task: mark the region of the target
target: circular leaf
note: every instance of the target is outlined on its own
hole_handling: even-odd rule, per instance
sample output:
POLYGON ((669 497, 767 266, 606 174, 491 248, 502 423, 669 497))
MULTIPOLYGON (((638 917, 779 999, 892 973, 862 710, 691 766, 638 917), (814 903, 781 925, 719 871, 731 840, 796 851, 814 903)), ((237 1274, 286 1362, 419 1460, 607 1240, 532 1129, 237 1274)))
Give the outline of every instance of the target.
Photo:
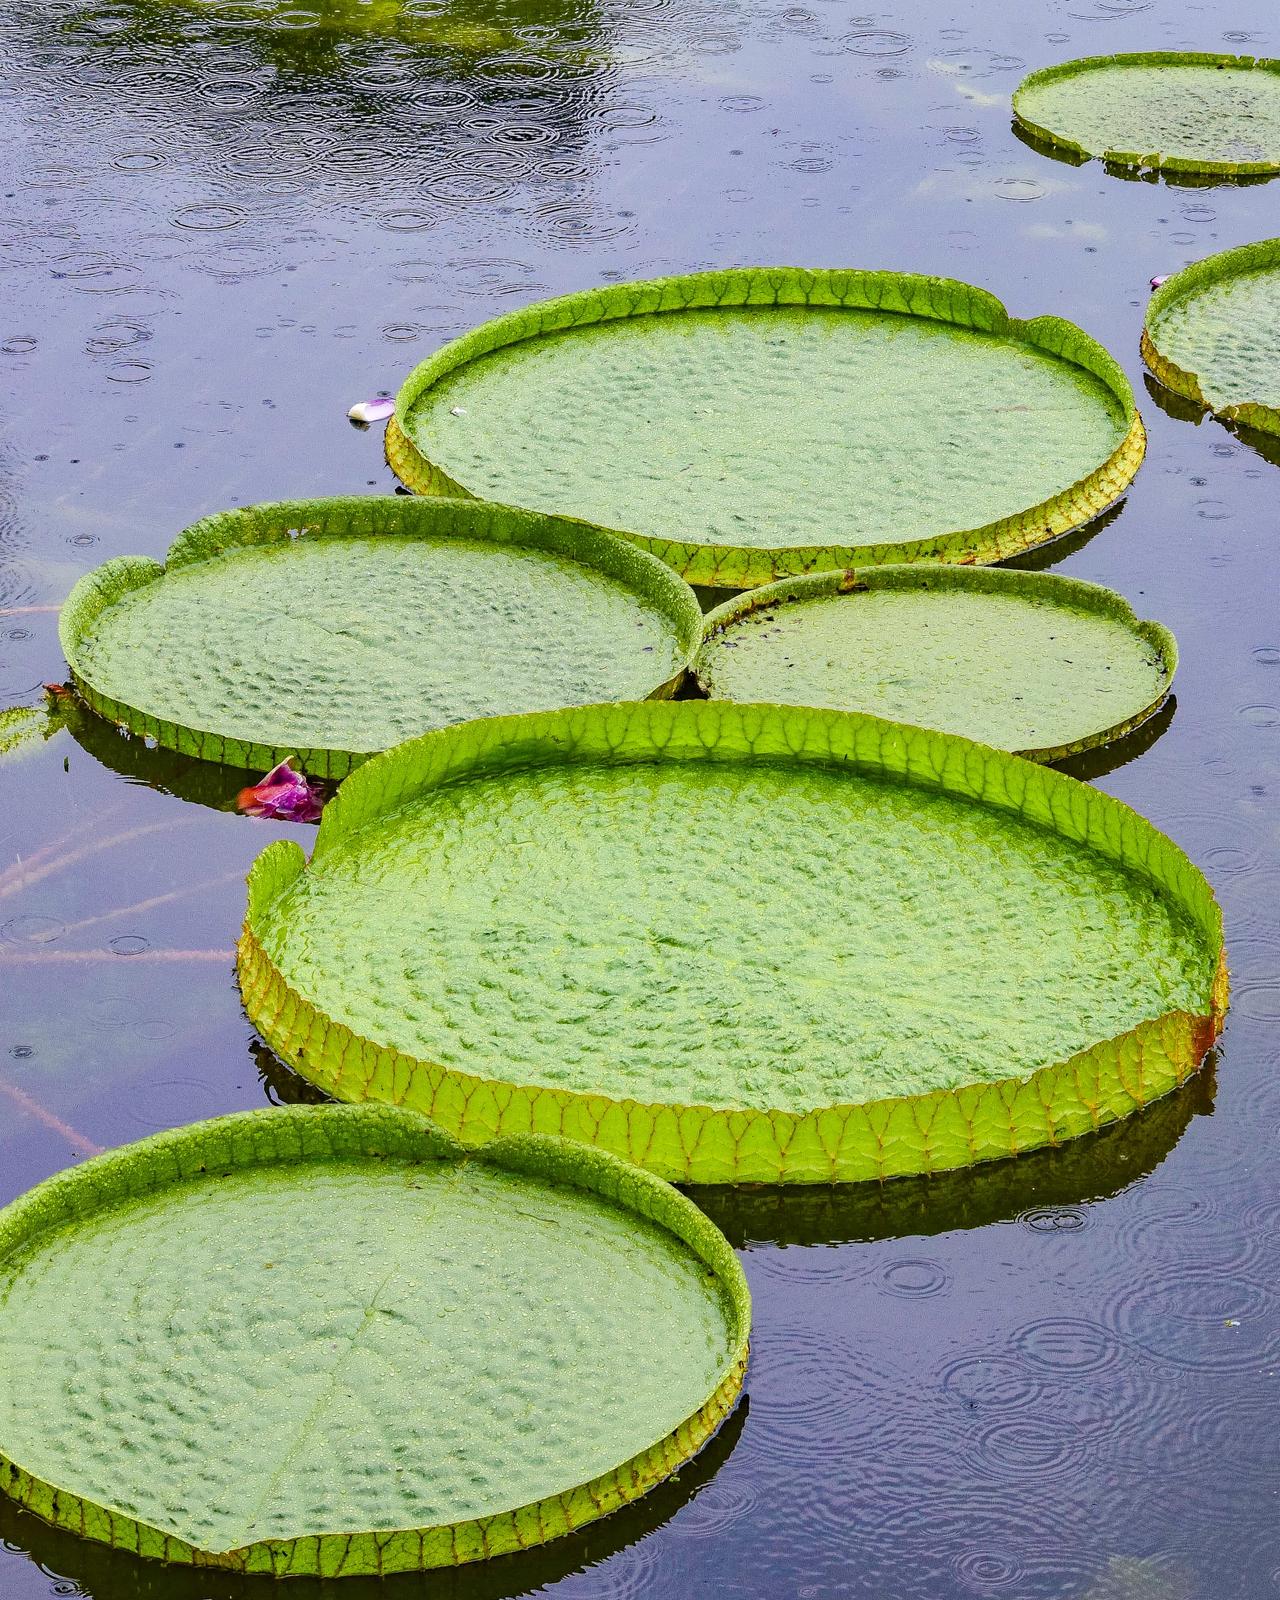
POLYGON ((1142 344, 1143 358, 1166 388, 1213 411, 1219 417, 1273 434, 1280 434, 1280 239, 1271 239, 1213 255, 1168 278, 1152 296, 1147 309, 1142 344))
POLYGON ((138 557, 112 560, 78 582, 62 612, 61 638, 78 689, 98 713, 176 750, 239 767, 269 767, 289 755, 318 776, 340 777, 369 755, 428 729, 473 717, 668 693, 684 674, 700 635, 701 617, 694 595, 659 562, 597 527, 497 506, 385 496, 274 503, 215 515, 185 531, 171 548, 165 566, 138 557))
POLYGON ((745 1365, 750 1302, 740 1268, 723 1237, 689 1201, 637 1169, 569 1142, 523 1136, 470 1155, 425 1119, 388 1107, 320 1107, 245 1113, 158 1136, 59 1174, 0 1215, 0 1486, 48 1521, 150 1557, 287 1576, 373 1574, 456 1564, 540 1544, 641 1495, 697 1451, 734 1404, 745 1365))
POLYGON ((404 482, 421 493, 467 493, 584 517, 623 532, 695 583, 741 588, 816 569, 918 558, 989 564, 1084 524, 1122 494, 1140 463, 1145 439, 1126 378, 1112 358, 1080 329, 1058 318, 1012 319, 993 295, 952 280, 897 273, 773 268, 712 272, 586 291, 506 314, 444 347, 409 375, 387 433, 388 460, 404 482))
POLYGON ((846 1180, 941 1170, 1054 1142, 1121 1117, 1186 1079, 1212 1042, 1225 1004, 1220 914, 1205 880, 1169 840, 1116 801, 1060 774, 962 739, 850 713, 714 702, 620 705, 469 724, 410 743, 357 771, 326 810, 309 865, 293 842, 274 843, 255 863, 238 963, 247 1012, 279 1055, 339 1099, 393 1099, 429 1112, 466 1140, 526 1126, 595 1142, 665 1175, 697 1182, 846 1180))
POLYGON ((958 734, 1041 760, 1058 759, 1125 734, 1152 714, 1168 691, 1176 663, 1176 641, 1161 625, 1138 620, 1122 596, 1099 586, 1044 573, 917 564, 828 573, 783 580, 727 602, 709 615, 695 672, 710 698, 853 709, 958 734))
POLYGON ((1117 166, 1155 168, 1174 173, 1247 176, 1280 172, 1280 61, 1227 55, 1186 52, 1142 52, 1076 59, 1031 73, 1014 92, 1013 105, 1016 120, 1031 137, 1076 158, 1101 157, 1117 166))

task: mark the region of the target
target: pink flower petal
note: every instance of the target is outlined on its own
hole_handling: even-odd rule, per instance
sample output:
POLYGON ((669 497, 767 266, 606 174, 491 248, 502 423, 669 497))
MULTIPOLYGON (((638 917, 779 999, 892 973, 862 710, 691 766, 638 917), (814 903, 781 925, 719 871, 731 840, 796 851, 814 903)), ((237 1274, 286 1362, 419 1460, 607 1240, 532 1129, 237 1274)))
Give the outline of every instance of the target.
POLYGON ((395 409, 395 399, 387 395, 379 395, 355 404, 348 410, 348 419, 355 423, 368 424, 385 420, 393 414, 395 409))
POLYGON ((319 819, 325 798, 320 786, 310 784, 305 775, 295 771, 287 760, 280 763, 255 785, 242 789, 237 796, 237 808, 245 814, 279 820, 313 822, 319 819))

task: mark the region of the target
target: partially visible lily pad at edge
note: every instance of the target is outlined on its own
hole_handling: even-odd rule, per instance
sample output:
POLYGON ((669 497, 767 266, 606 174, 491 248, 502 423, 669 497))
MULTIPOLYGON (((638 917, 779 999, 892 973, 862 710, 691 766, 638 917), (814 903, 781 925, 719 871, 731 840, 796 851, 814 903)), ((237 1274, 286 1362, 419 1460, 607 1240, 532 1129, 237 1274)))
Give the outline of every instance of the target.
POLYGON ((1274 437, 1280 434, 1280 241, 1277 237, 1207 257, 1166 278, 1147 302, 1141 353, 1154 376, 1172 393, 1228 422, 1274 437))
POLYGON ((169 1563, 283 1577, 348 1578, 462 1565, 540 1546, 636 1500, 692 1459, 735 1407, 746 1365, 751 1303, 742 1270, 724 1238, 693 1204, 653 1177, 583 1145, 525 1135, 471 1153, 424 1118, 392 1107, 307 1106, 242 1113, 159 1135, 58 1174, 0 1212, 0 1488, 36 1515, 91 1539, 169 1563))
POLYGON ((1259 178, 1280 172, 1280 61, 1246 56, 1184 51, 1148 51, 1080 58, 1039 69, 1026 76, 1013 95, 1015 125, 1051 151, 1077 161, 1099 156, 1115 170, 1145 169, 1170 175, 1222 180, 1259 178))

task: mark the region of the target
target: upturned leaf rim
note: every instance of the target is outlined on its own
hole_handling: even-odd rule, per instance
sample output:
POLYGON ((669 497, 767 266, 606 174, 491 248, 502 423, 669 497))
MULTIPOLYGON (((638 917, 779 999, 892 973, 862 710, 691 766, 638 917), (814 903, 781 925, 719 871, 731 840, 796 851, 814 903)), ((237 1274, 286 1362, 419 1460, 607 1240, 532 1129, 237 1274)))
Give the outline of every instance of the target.
POLYGON ((116 699, 85 665, 83 647, 92 629, 124 597, 161 580, 171 571, 248 548, 277 544, 282 551, 309 540, 384 535, 435 540, 456 537, 559 554, 614 579, 661 612, 672 632, 678 670, 652 687, 652 695, 663 698, 675 692, 684 677, 700 639, 701 612, 693 592, 663 563, 608 530, 575 518, 544 514, 470 498, 413 499, 398 495, 324 497, 266 502, 215 513, 192 524, 176 537, 162 562, 139 556, 115 557, 81 577, 68 596, 59 618, 59 638, 77 693, 98 716, 174 751, 244 769, 267 769, 288 758, 316 777, 340 780, 374 753, 329 746, 302 747, 250 740, 165 718, 155 711, 116 699))
POLYGON ((722 1297, 731 1347, 712 1391, 699 1410, 625 1462, 587 1482, 537 1502, 480 1518, 427 1528, 324 1530, 258 1541, 230 1550, 207 1550, 33 1474, 0 1450, 0 1490, 46 1522, 139 1556, 189 1566, 266 1574, 277 1578, 376 1575, 454 1566, 533 1547, 575 1530, 642 1496, 699 1452, 734 1408, 742 1387, 749 1351, 751 1300, 744 1273, 725 1236, 696 1206, 670 1185, 609 1153, 572 1141, 528 1133, 466 1147, 422 1114, 392 1106, 368 1104, 281 1107, 234 1113, 152 1135, 53 1175, 0 1211, 0 1264, 37 1246, 41 1237, 137 1196, 151 1195, 216 1172, 347 1158, 480 1162, 591 1193, 674 1234, 706 1267, 722 1297))
POLYGON ((1146 309, 1140 344, 1143 360, 1161 385, 1225 421, 1280 436, 1280 407, 1245 398, 1215 405, 1204 395, 1200 376, 1181 367, 1159 349, 1158 326, 1161 315, 1174 306, 1239 274, 1270 269, 1280 271, 1280 238, 1257 241, 1208 256, 1171 275, 1153 292, 1146 309))
POLYGON ((1113 742, 1140 727, 1162 707, 1171 689, 1178 661, 1176 636, 1162 622, 1140 618, 1123 595, 1107 587, 1059 574, 994 567, 962 567, 919 563, 836 570, 789 578, 731 597, 705 615, 702 643, 691 672, 709 699, 720 699, 709 680, 706 657, 713 641, 741 620, 760 610, 806 600, 875 589, 977 591, 1049 600, 1062 606, 1096 613, 1122 624, 1156 652, 1163 666, 1157 697, 1122 720, 1062 744, 1021 749, 1010 753, 1039 763, 1052 762, 1113 742))
POLYGON ((1280 59, 1212 52, 1176 51, 1138 51, 1074 58, 1035 70, 1022 79, 1011 97, 1014 122, 1035 141, 1080 162, 1097 158, 1116 168, 1160 171, 1164 173, 1225 177, 1261 177, 1280 173, 1280 161, 1234 162, 1171 157, 1161 153, 1089 148, 1069 136, 1036 121, 1026 109, 1026 101, 1039 87, 1114 67, 1200 66, 1280 73, 1280 59))
POLYGON ((650 701, 479 720, 412 740, 360 767, 325 810, 310 861, 315 864, 367 826, 442 784, 468 776, 566 761, 766 760, 851 769, 980 802, 1080 842, 1140 875, 1177 903, 1218 957, 1200 1012, 1171 1011, 1019 1078, 796 1112, 639 1101, 494 1079, 418 1059, 355 1032, 291 986, 257 936, 261 918, 309 869, 303 851, 291 839, 269 845, 249 870, 246 918, 236 953, 245 1012, 271 1048, 300 1074, 339 1100, 386 1099, 427 1113, 468 1145, 510 1132, 549 1132, 597 1145, 673 1181, 696 1183, 824 1183, 888 1179, 1004 1158, 1104 1126, 1177 1087, 1195 1072, 1220 1031, 1229 996, 1221 910, 1204 876, 1174 843, 1122 802, 1052 769, 965 739, 859 713, 718 701, 650 701))
POLYGON ((410 413, 423 394, 448 374, 498 349, 555 332, 631 317, 733 307, 804 306, 878 311, 950 323, 959 328, 1017 339, 1084 370, 1104 385, 1122 409, 1126 432, 1109 456, 1089 473, 1042 502, 984 526, 893 544, 758 547, 674 539, 627 529, 610 530, 660 558, 692 584, 742 589, 813 570, 919 560, 988 564, 1016 556, 1087 524, 1117 501, 1132 481, 1145 454, 1145 431, 1125 372, 1104 347, 1072 322, 1050 315, 1017 320, 991 292, 953 279, 899 271, 779 266, 723 269, 592 288, 526 306, 493 319, 447 343, 412 370, 400 388, 385 436, 386 459, 394 474, 417 495, 466 496, 471 492, 430 459, 410 435, 410 413))

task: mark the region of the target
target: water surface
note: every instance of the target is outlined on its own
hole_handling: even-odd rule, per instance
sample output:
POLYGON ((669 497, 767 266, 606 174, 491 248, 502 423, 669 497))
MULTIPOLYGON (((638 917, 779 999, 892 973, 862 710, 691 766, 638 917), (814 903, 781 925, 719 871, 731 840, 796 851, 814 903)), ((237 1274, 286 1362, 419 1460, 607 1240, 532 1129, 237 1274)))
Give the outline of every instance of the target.
MULTIPOLYGON (((1236 996, 1215 1067, 1180 1096, 1097 1142, 1000 1170, 869 1194, 705 1197, 745 1254, 757 1315, 748 1404, 704 1459, 646 1503, 552 1550, 479 1573, 387 1585, 389 1595, 612 1597, 1078 1597, 1090 1600, 1280 1595, 1275 1443, 1280 1370, 1277 1024, 1280 1020, 1280 617, 1275 604, 1280 457, 1146 393, 1136 347, 1149 276, 1280 229, 1280 184, 1211 187, 1135 182, 1047 159, 1013 135, 1007 99, 1025 69, 1076 54, 1158 47, 1280 53, 1280 29, 1262 7, 1223 0, 920 0, 865 14, 836 1, 602 0, 597 4, 336 4, 328 27, 301 6, 145 0, 0 0, 1 285, 0 707, 29 703, 44 680, 62 678, 55 609, 80 573, 120 552, 162 553, 180 527, 211 511, 263 498, 392 489, 376 435, 348 427, 347 405, 398 380, 444 338, 530 299, 615 279, 744 263, 860 265, 952 274, 989 286, 1017 313, 1073 317, 1125 361, 1151 433, 1149 458, 1120 511, 1036 559, 1117 588, 1180 637, 1177 706, 1122 754, 1083 761, 1078 769, 1168 830, 1211 876, 1225 905, 1236 996)), ((92 1151, 177 1123, 304 1092, 257 1044, 240 1010, 230 961, 249 861, 286 827, 224 812, 243 775, 202 768, 87 725, 0 769, 0 1200, 92 1151)), ((231 1581, 151 1570, 3 1510, 0 1591, 15 1600, 62 1594, 200 1600, 245 1593, 231 1581)))

